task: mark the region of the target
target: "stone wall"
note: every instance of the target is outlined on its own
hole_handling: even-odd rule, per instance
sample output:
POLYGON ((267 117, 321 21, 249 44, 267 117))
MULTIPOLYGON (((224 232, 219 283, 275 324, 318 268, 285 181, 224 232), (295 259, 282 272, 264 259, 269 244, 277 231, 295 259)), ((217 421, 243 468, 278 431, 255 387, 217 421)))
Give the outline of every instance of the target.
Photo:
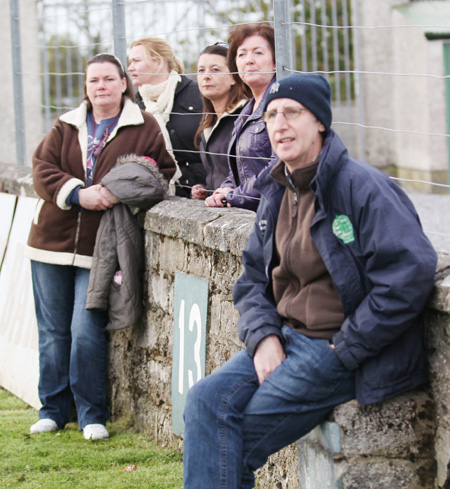
MULTIPOLYGON (((235 209, 208 209, 200 202, 172 198, 158 205, 147 213, 145 222, 147 259, 147 316, 142 323, 122 332, 114 333, 111 338, 111 403, 113 416, 130 415, 138 429, 148 431, 163 444, 182 449, 182 440, 171 432, 171 362, 173 318, 173 285, 175 272, 190 273, 209 282, 209 301, 206 372, 210 373, 241 348, 236 329, 237 314, 232 305, 232 285, 241 273, 241 254, 254 221, 254 213, 235 209)), ((330 420, 298 443, 299 451, 292 445, 275 456, 259 471, 259 488, 308 489, 338 488, 353 489, 386 488, 431 489, 437 476, 441 487, 446 487, 450 432, 448 424, 448 373, 447 358, 449 297, 447 288, 450 260, 447 255, 440 255, 436 289, 427 312, 427 336, 433 380, 430 388, 407 393, 381 405, 363 406, 351 402, 337 408, 330 420)))
MULTIPOLYGON (((232 303, 232 287, 242 270, 241 255, 254 221, 255 213, 236 209, 207 209, 203 203, 173 197, 152 208, 145 217, 146 267, 146 314, 139 323, 127 329, 110 334, 109 394, 112 418, 126 417, 136 429, 147 432, 161 444, 182 450, 182 439, 172 433, 171 391, 174 303, 173 285, 176 271, 208 281, 209 293, 206 369, 208 375, 243 347, 238 338, 236 327, 237 315, 232 303)), ((362 406, 353 401, 337 408, 330 419, 297 443, 288 447, 273 457, 258 473, 258 489, 393 489, 445 489, 450 487, 450 416, 448 409, 450 402, 450 256, 440 253, 435 289, 426 312, 426 338, 430 363, 431 383, 426 388, 404 394, 388 402, 370 406, 362 406)), ((0 191, 23 196, 34 196, 29 169, 0 164, 0 191)))
MULTIPOLYGON (((174 320, 173 288, 175 272, 190 274, 209 282, 209 306, 207 332, 206 374, 211 372, 244 347, 238 338, 236 323, 238 316, 232 304, 232 286, 242 272, 241 256, 256 215, 250 211, 235 209, 207 209, 203 202, 172 198, 159 204, 147 213, 145 222, 147 269, 146 287, 147 313, 143 322, 131 328, 111 334, 110 358, 111 415, 115 417, 126 416, 130 417, 137 429, 151 433, 161 444, 182 449, 182 439, 172 433, 171 406, 172 347, 174 320)), ((299 488, 295 444, 276 456, 259 474, 259 488, 299 488)))

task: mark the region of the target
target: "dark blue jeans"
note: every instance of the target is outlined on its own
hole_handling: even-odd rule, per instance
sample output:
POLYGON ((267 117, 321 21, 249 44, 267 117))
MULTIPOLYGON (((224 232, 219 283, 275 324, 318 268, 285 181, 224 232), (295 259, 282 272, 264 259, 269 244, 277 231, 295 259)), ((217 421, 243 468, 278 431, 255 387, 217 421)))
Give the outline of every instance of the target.
POLYGON ((327 340, 311 339, 284 325, 282 332, 285 340, 286 359, 259 387, 252 357, 245 351, 240 352, 214 373, 195 384, 188 393, 185 412, 184 469, 184 489, 249 489, 254 487, 254 471, 265 463, 268 456, 302 437, 324 420, 334 407, 355 397, 354 374, 346 369, 327 340))
POLYGON ((33 288, 39 336, 39 350, 40 368, 39 395, 42 405, 39 415, 40 419, 49 418, 54 420, 61 429, 69 420, 74 399, 80 428, 93 423, 107 424, 108 412, 106 401, 107 369, 107 342, 105 326, 107 317, 106 311, 89 311, 85 310, 87 289, 89 281, 89 270, 76 267, 55 265, 31 261, 33 288))

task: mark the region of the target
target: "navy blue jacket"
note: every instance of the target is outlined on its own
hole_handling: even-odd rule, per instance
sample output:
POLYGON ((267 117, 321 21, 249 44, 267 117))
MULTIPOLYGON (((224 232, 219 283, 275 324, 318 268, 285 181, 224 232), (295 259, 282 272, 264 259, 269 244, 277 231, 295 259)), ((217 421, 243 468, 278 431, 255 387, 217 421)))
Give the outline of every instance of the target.
MULTIPOLYGON (((349 157, 343 142, 332 130, 324 143, 318 171, 310 185, 315 194, 315 216, 310 229, 312 238, 329 272, 343 307, 345 318, 340 331, 332 337, 336 353, 347 368, 356 372, 356 394, 359 402, 367 404, 381 401, 423 384, 427 379, 427 365, 422 343, 421 313, 433 288, 437 255, 423 231, 412 203, 400 187, 379 170, 349 157)), ((282 319, 277 313, 272 291, 271 273, 275 263, 274 236, 281 201, 286 188, 272 179, 268 168, 259 177, 256 185, 262 196, 254 227, 243 255, 244 272, 234 286, 234 302, 240 314, 238 325, 241 340, 245 342, 248 351, 252 356, 260 340, 273 333, 281 338, 282 319)))

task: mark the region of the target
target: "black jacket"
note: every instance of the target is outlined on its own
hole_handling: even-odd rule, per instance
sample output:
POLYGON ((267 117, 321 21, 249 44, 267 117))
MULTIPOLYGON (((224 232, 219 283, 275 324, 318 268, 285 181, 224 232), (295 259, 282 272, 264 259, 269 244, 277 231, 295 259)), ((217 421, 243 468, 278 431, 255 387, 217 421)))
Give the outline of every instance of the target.
MULTIPOLYGON (((191 187, 196 184, 206 185, 206 173, 197 150, 194 145, 194 137, 201 120, 203 108, 201 97, 197 83, 182 75, 182 81, 176 86, 173 108, 167 127, 171 141, 174 154, 182 174, 180 178, 180 184, 176 188, 176 194, 183 197, 190 197, 191 191, 191 187)), ((139 93, 136 94, 137 101, 141 109, 145 110, 145 106, 139 93)))
POLYGON ((214 127, 206 130, 201 134, 200 153, 203 164, 206 171, 206 189, 213 191, 220 187, 223 181, 228 177, 230 170, 228 159, 228 148, 236 119, 245 104, 244 100, 242 103, 238 104, 231 113, 226 113, 219 119, 214 127), (204 133, 209 130, 211 131, 207 142, 204 133))

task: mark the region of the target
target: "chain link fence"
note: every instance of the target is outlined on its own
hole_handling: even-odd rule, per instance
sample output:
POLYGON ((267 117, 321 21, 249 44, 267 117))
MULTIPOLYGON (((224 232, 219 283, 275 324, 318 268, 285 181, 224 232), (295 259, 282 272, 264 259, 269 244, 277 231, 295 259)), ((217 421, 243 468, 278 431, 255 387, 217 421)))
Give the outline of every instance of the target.
POLYGON ((186 73, 194 78, 198 56, 204 47, 219 40, 226 40, 233 24, 266 21, 272 22, 281 35, 281 48, 277 50, 277 66, 282 66, 286 50, 290 52, 290 65, 285 67, 285 75, 294 70, 323 72, 332 85, 337 111, 342 105, 351 106, 355 96, 355 82, 352 74, 354 41, 348 29, 338 30, 327 27, 349 25, 351 10, 348 0, 287 0, 272 2, 261 0, 221 0, 214 2, 207 0, 170 0, 110 1, 98 2, 86 0, 63 2, 52 0, 41 0, 37 3, 40 34, 40 50, 42 61, 43 103, 45 114, 45 132, 49 129, 55 116, 77 105, 83 94, 83 68, 87 59, 98 52, 115 52, 126 66, 127 49, 132 41, 144 36, 153 35, 164 37, 173 47, 176 54, 184 63, 186 73), (273 22, 278 9, 280 24, 273 22), (290 22, 289 32, 281 25, 290 22))

